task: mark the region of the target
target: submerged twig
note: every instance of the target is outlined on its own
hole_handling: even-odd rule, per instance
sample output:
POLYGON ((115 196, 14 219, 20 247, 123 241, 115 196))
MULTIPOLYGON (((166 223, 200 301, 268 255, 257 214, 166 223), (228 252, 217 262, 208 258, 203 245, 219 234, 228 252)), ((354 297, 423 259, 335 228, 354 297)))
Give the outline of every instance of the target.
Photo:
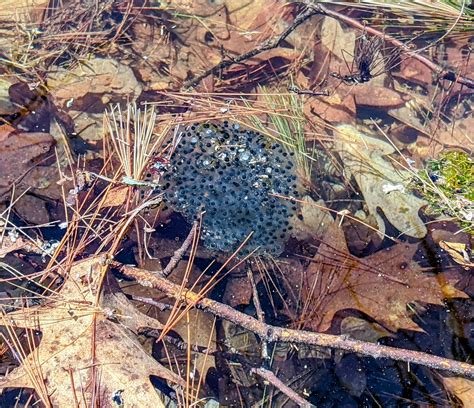
MULTIPOLYGON (((257 314, 258 320, 263 323, 265 323, 265 315, 261 306, 260 300, 258 295, 258 291, 255 282, 251 268, 247 268, 247 274, 248 278, 251 283, 252 287, 253 299, 254 304, 257 314)), ((265 361, 269 361, 268 344, 265 340, 262 343, 261 351, 262 359, 265 361)))
POLYGON ((315 406, 303 398, 279 379, 273 372, 261 367, 259 368, 252 368, 251 373, 259 375, 261 377, 283 393, 300 407, 307 408, 314 408, 315 406))
POLYGON ((283 328, 266 324, 229 306, 208 298, 204 298, 193 291, 184 291, 177 285, 164 278, 157 276, 149 271, 114 262, 113 265, 119 268, 124 275, 137 280, 140 284, 158 289, 170 297, 177 298, 189 305, 193 305, 207 312, 238 325, 258 335, 263 341, 274 342, 290 342, 300 344, 314 345, 322 347, 342 350, 376 358, 387 358, 412 364, 416 364, 461 375, 468 378, 474 378, 474 365, 417 351, 396 348, 378 344, 349 339, 344 336, 335 335, 283 328))
POLYGON ((194 237, 197 232, 198 227, 198 223, 199 222, 195 221, 188 235, 179 249, 175 251, 169 262, 163 271, 157 272, 160 276, 167 277, 176 267, 190 246, 193 241, 194 237))

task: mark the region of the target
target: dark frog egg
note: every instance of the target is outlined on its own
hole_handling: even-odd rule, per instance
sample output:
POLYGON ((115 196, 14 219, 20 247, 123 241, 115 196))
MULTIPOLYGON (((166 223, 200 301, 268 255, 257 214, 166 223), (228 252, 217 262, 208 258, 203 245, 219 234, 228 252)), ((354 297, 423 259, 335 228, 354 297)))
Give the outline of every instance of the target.
POLYGON ((162 179, 162 187, 165 202, 176 211, 182 213, 189 222, 193 221, 201 212, 205 211, 202 223, 202 241, 210 249, 225 252, 233 252, 252 232, 252 237, 238 254, 242 256, 254 251, 260 255, 266 254, 277 256, 282 252, 290 234, 288 226, 291 218, 299 213, 299 204, 279 196, 301 198, 301 188, 293 161, 293 155, 288 153, 284 147, 259 133, 226 121, 222 123, 196 123, 186 128, 182 133, 182 138, 171 158, 171 162, 162 179))

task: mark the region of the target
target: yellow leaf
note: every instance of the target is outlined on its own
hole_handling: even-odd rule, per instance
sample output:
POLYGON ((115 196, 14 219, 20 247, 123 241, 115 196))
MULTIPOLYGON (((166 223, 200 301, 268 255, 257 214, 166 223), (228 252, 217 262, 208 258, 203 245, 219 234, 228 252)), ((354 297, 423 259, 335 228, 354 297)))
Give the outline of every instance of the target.
POLYGON ((470 258, 466 244, 454 242, 444 241, 440 241, 439 244, 442 249, 449 253, 455 262, 465 267, 469 268, 474 267, 474 263, 470 259, 470 258))

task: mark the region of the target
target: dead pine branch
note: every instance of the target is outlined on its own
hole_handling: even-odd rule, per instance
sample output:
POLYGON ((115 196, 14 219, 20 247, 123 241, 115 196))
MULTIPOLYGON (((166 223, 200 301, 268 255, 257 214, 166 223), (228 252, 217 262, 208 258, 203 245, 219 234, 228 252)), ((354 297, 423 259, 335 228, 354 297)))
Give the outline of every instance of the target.
POLYGON ((353 352, 366 356, 376 358, 387 358, 412 364, 419 364, 433 369, 442 370, 469 378, 474 378, 474 366, 469 364, 417 351, 396 348, 372 343, 349 339, 344 336, 340 336, 279 327, 266 324, 250 316, 240 312, 225 304, 203 297, 192 291, 183 292, 180 287, 164 278, 155 275, 149 271, 113 262, 113 266, 118 268, 123 274, 138 281, 142 285, 155 288, 171 297, 179 300, 188 305, 192 305, 202 310, 238 325, 258 335, 262 341, 273 342, 287 342, 310 345, 353 352))

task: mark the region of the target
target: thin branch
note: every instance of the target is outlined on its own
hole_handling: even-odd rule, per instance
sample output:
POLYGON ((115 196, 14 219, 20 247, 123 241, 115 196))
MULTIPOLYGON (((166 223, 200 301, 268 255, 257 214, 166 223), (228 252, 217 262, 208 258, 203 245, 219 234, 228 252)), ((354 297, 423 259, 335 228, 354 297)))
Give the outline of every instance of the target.
POLYGON ((169 262, 163 271, 158 272, 161 276, 166 277, 175 269, 179 262, 181 260, 193 241, 194 237, 197 232, 198 223, 199 222, 195 221, 188 235, 182 245, 179 249, 175 251, 169 262))
POLYGON ((298 404, 299 407, 308 408, 315 408, 315 406, 297 394, 296 392, 286 385, 272 372, 263 368, 252 368, 251 373, 258 375, 271 384, 287 396, 293 401, 298 404))
POLYGON ((131 278, 135 279, 144 286, 156 288, 171 297, 176 298, 189 305, 193 305, 207 312, 238 325, 258 335, 263 341, 274 342, 287 342, 312 345, 348 351, 375 358, 388 358, 413 364, 417 364, 440 370, 446 371, 469 378, 474 378, 474 365, 432 355, 422 352, 395 348, 377 344, 349 339, 344 336, 340 336, 306 331, 283 328, 266 324, 257 320, 226 305, 199 295, 191 291, 183 292, 180 287, 164 278, 155 275, 149 271, 124 265, 113 261, 113 266, 119 268, 122 273, 131 278))
MULTIPOLYGON (((258 294, 257 287, 253 275, 251 268, 247 268, 247 274, 248 278, 251 283, 252 287, 253 299, 254 304, 257 314, 258 320, 263 323, 265 323, 265 317, 260 301, 258 294)), ((265 361, 269 361, 268 344, 266 341, 262 341, 261 353, 262 357, 265 361)))

